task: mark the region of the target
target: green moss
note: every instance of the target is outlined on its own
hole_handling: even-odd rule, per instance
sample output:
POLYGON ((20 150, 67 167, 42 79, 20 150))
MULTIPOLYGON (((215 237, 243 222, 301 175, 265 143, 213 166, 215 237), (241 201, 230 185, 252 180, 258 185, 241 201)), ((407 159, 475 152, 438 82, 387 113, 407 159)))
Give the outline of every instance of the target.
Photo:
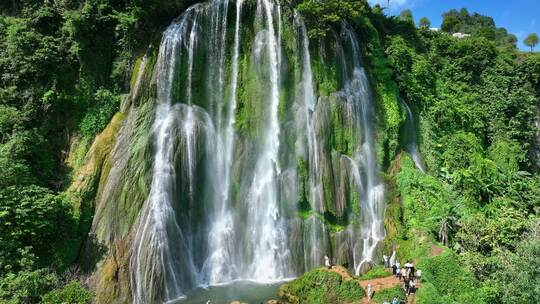
POLYGON ((317 85, 318 93, 321 96, 328 96, 332 93, 338 91, 340 87, 339 86, 337 68, 334 62, 325 62, 321 57, 316 56, 312 58, 312 71, 314 79, 317 85))
POLYGON ((314 304, 343 303, 350 303, 358 301, 364 297, 364 291, 356 281, 352 280, 344 280, 339 274, 319 269, 315 269, 306 273, 300 277, 280 287, 279 294, 282 298, 293 304, 307 303, 314 304))
POLYGON ((399 93, 398 86, 392 78, 392 71, 389 66, 379 34, 367 16, 361 16, 355 20, 355 27, 360 37, 363 37, 365 41, 361 44, 362 52, 365 62, 365 66, 372 90, 376 102, 375 106, 377 122, 377 150, 378 160, 383 168, 387 168, 398 149, 398 135, 399 127, 405 119, 405 115, 399 105, 399 93))
POLYGON ((244 55, 240 62, 240 72, 237 92, 238 92, 236 116, 236 126, 239 133, 255 140, 259 131, 259 122, 264 121, 263 117, 262 106, 265 103, 254 102, 257 101, 266 99, 258 93, 262 91, 257 88, 266 81, 259 79, 260 78, 254 67, 250 64, 249 55, 244 55))
POLYGON ((337 151, 341 154, 352 156, 358 141, 358 131, 355 126, 352 117, 349 116, 349 112, 346 104, 336 97, 330 98, 331 128, 332 130, 330 144, 333 150, 337 151))
POLYGON ((354 226, 355 225, 358 224, 358 220, 361 214, 360 201, 360 195, 357 191, 353 190, 352 189, 349 193, 350 201, 350 206, 352 218, 352 222, 354 226))
POLYGON ((140 58, 137 58, 134 64, 133 70, 130 82, 131 88, 134 88, 139 74, 139 69, 143 58, 142 57, 138 57, 140 58))
POLYGON ((92 138, 91 136, 85 136, 83 135, 74 139, 71 144, 69 154, 66 162, 73 172, 75 172, 84 164, 84 160, 90 146, 92 138))
POLYGON ((298 209, 301 212, 311 211, 311 207, 308 194, 309 192, 308 187, 309 187, 308 183, 309 175, 308 168, 305 160, 301 158, 298 158, 297 163, 297 170, 300 186, 298 209))
POLYGON ((323 194, 324 200, 329 204, 333 202, 334 202, 334 190, 333 177, 329 171, 327 174, 323 174, 322 176, 323 194))

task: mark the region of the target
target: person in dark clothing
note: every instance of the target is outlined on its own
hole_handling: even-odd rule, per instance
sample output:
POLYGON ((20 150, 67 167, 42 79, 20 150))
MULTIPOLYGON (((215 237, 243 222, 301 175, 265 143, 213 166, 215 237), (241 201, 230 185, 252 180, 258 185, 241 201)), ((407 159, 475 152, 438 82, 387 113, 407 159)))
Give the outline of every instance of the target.
POLYGON ((410 278, 408 276, 404 276, 404 289, 407 295, 409 294, 410 288, 410 278))
POLYGON ((416 285, 414 281, 415 280, 411 280, 409 284, 409 291, 407 295, 411 295, 409 294, 414 293, 416 292, 416 285))
POLYGON ((394 265, 392 265, 392 273, 395 277, 396 273, 397 267, 394 263, 394 265))

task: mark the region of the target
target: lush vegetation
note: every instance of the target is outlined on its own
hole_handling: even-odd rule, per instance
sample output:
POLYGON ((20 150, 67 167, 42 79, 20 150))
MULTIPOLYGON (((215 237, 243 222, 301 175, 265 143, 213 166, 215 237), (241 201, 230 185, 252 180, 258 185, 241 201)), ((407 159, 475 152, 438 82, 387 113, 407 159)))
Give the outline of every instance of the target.
POLYGON ((57 1, 26 0, 22 1, 1 1, 0 6, 0 254, 0 303, 38 303, 43 295, 43 303, 88 303, 91 297, 78 282, 78 277, 66 281, 66 271, 75 260, 86 235, 91 214, 79 214, 73 209, 73 204, 63 192, 70 185, 73 169, 79 166, 95 135, 102 131, 119 108, 122 95, 127 92, 133 64, 159 36, 164 27, 193 1, 113 1, 91 0, 57 1), (79 154, 74 157, 67 154, 73 151, 79 154))
POLYGON ((443 32, 429 31, 425 24, 417 29, 409 21, 377 15, 373 16, 379 31, 384 33, 385 52, 401 95, 412 106, 417 120, 420 148, 428 168, 428 173, 422 173, 407 156, 401 157, 396 165, 395 186, 399 212, 389 207, 396 224, 394 244, 398 246, 398 256, 404 259, 413 258, 423 262, 419 267, 425 271, 426 284, 419 290, 418 303, 446 303, 450 301, 461 303, 496 303, 529 302, 540 298, 537 290, 531 287, 536 279, 525 267, 518 270, 529 257, 537 253, 538 240, 532 241, 537 229, 540 202, 536 129, 535 124, 539 96, 540 55, 533 53, 522 53, 514 47, 515 41, 504 29, 495 27, 493 19, 463 10, 459 12, 453 10, 443 15, 443 32), (438 242, 452 249, 438 256, 431 257, 430 243, 438 242), (511 282, 521 282, 519 292, 512 293, 505 285, 511 282), (445 32, 464 32, 472 35, 461 39, 452 37, 445 32))
POLYGON ((386 277, 390 276, 393 273, 388 269, 386 269, 382 266, 375 266, 366 273, 360 276, 359 279, 362 280, 367 280, 379 278, 386 277))
POLYGON ((466 8, 462 8, 460 11, 453 9, 443 14, 443 21, 441 27, 442 30, 446 32, 453 33, 459 32, 473 35, 479 37, 483 37, 501 46, 508 45, 515 46, 517 39, 515 35, 509 34, 505 28, 499 28, 495 26, 495 22, 491 17, 482 15, 477 13, 470 14, 466 8))
POLYGON ((336 273, 320 269, 315 269, 306 273, 300 277, 280 287, 279 294, 283 298, 292 304, 307 303, 317 304, 336 303, 351 303, 359 300, 364 297, 364 291, 360 286, 357 281, 351 279, 346 281, 342 276, 336 273))
MULTIPOLYGON (((400 258, 421 260, 419 267, 424 271, 425 283, 418 293, 418 303, 532 303, 540 300, 538 270, 540 266, 540 182, 536 120, 540 91, 540 54, 532 52, 539 40, 533 36, 527 40, 531 52, 523 53, 515 48, 516 38, 495 24, 492 18, 460 9, 443 14, 442 32, 432 32, 428 18, 422 18, 417 29, 410 10, 397 17, 385 16, 380 6, 370 7, 363 0, 287 1, 305 16, 311 40, 325 39, 326 34, 345 20, 360 34, 362 51, 377 102, 379 155, 383 169, 388 170, 390 220, 396 229, 390 230, 388 243, 397 247, 400 258), (412 107, 417 124, 420 149, 429 170, 425 173, 419 171, 407 156, 399 157, 398 129, 404 118, 397 102, 399 95, 412 107), (431 256, 430 247, 434 242, 446 247, 441 255, 431 256), (457 32, 472 34, 462 40, 448 34, 457 32)), ((84 276, 69 271, 87 234, 89 215, 79 214, 64 193, 79 162, 69 163, 69 151, 76 151, 83 157, 95 135, 102 131, 120 107, 122 97, 127 91, 136 61, 151 43, 158 41, 163 28, 193 0, 114 1, 94 0, 55 1, 25 0, 0 2, 0 303, 88 303, 93 296, 80 281, 84 276)), ((282 288, 292 303, 329 303, 353 301, 363 296, 363 292, 354 281, 344 281, 336 274, 316 269, 282 288)), ((362 278, 374 278, 385 275, 386 271, 376 267, 362 278)), ((322 91, 332 91, 336 84, 322 82, 322 91)), ((397 289, 375 297, 393 296, 397 289)), ((314 55, 313 69, 318 71, 319 65, 314 55)))
POLYGON ((531 48, 531 52, 533 51, 534 47, 538 44, 539 40, 539 38, 537 34, 535 33, 530 33, 524 40, 524 44, 531 48))
POLYGON ((404 301, 406 300, 406 296, 405 291, 401 285, 397 285, 396 287, 383 289, 374 293, 373 298, 373 302, 381 304, 386 302, 391 303, 394 298, 396 298, 400 301, 404 301))
POLYGON ((326 1, 310 0, 304 0, 302 1, 294 1, 293 4, 306 19, 309 30, 308 33, 311 38, 321 38, 325 36, 332 26, 338 25, 341 21, 353 19, 359 16, 363 12, 365 12, 366 2, 362 0, 330 0, 326 1))

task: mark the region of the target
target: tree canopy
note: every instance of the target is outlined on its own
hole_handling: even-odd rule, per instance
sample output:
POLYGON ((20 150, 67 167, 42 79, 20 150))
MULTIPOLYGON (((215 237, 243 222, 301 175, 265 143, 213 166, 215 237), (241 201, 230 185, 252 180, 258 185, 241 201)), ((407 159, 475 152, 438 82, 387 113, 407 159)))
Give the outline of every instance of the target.
POLYGON ((426 17, 422 17, 419 21, 419 27, 425 29, 429 29, 431 25, 431 24, 430 20, 426 17))
POLYGON ((539 38, 537 34, 535 33, 531 33, 525 38, 524 43, 526 45, 531 48, 531 52, 533 51, 534 47, 538 44, 539 40, 539 38))

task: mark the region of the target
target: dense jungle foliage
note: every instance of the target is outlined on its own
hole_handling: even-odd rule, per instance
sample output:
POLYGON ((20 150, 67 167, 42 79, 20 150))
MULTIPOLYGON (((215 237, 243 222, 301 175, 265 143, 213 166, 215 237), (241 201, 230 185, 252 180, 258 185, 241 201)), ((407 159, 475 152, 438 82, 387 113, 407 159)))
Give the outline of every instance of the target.
POLYGON ((419 267, 425 270, 427 283, 419 292, 419 303, 530 303, 540 299, 540 293, 531 286, 538 286, 538 278, 528 273, 529 269, 538 267, 538 263, 530 260, 531 256, 538 256, 540 243, 538 239, 540 200, 540 177, 538 173, 537 119, 540 87, 540 55, 516 51, 514 38, 504 30, 496 27, 490 18, 475 14, 471 16, 462 9, 457 18, 454 10, 444 14, 443 30, 469 32, 472 36, 458 40, 443 32, 431 31, 424 27, 416 30, 410 21, 397 22, 380 15, 373 21, 385 35, 385 52, 401 95, 414 109, 418 124, 420 148, 428 169, 427 174, 420 172, 408 157, 401 159, 395 181, 397 200, 403 202, 401 207, 392 202, 387 210, 398 222, 396 241, 403 243, 401 257, 424 260, 419 267), (439 256, 430 258, 428 249, 416 248, 410 244, 427 244, 429 240, 439 242, 452 249, 439 256), (528 267, 520 268, 524 263, 530 263, 528 267))
MULTIPOLYGON (((425 271, 425 284, 418 294, 418 303, 531 303, 540 301, 540 277, 540 190, 538 128, 536 124, 540 99, 540 54, 521 52, 515 48, 516 39, 487 16, 454 10, 445 13, 441 32, 430 31, 427 19, 417 29, 409 12, 398 17, 387 17, 379 6, 370 8, 364 0, 284 1, 287 7, 294 7, 305 16, 311 40, 323 39, 328 30, 344 21, 350 22, 359 35, 366 65, 379 105, 388 105, 391 96, 400 96, 412 107, 417 124, 420 149, 428 170, 424 173, 417 169, 411 159, 399 151, 386 151, 382 164, 387 180, 388 244, 398 244, 398 257, 422 260, 419 267, 425 271), (432 246, 444 246, 443 254, 431 257, 432 246), (458 40, 447 33, 470 33, 470 37, 458 40)), ((88 303, 93 296, 84 284, 84 274, 75 265, 92 216, 76 211, 65 192, 96 134, 102 131, 120 107, 122 95, 127 93, 135 61, 149 48, 158 44, 162 30, 188 6, 197 1, 187 0, 114 1, 96 0, 11 0, 0 2, 0 303, 88 303)), ((343 289, 344 297, 360 296, 354 291, 343 289)))

